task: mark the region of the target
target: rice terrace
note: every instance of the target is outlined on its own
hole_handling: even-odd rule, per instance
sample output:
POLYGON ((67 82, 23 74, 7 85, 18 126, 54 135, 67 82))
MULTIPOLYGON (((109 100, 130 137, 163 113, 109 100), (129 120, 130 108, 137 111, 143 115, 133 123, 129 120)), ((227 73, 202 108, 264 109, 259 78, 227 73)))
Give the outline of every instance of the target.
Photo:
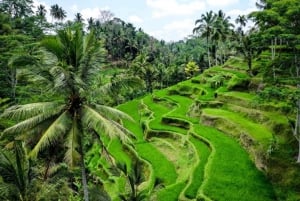
POLYGON ((300 201, 300 10, 300 0, 217 1, 199 0, 183 0, 108 1, 60 1, 61 6, 51 0, 1 0, 0 5, 0 200, 7 201, 300 201))

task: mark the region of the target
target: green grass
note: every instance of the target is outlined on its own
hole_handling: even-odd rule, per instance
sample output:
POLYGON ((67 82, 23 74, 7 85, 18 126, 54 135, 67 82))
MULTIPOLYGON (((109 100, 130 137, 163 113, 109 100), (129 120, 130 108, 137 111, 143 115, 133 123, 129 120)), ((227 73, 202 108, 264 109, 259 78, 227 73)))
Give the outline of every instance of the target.
POLYGON ((234 69, 230 69, 221 67, 219 66, 215 66, 217 67, 212 67, 205 72, 205 73, 209 74, 208 73, 220 74, 218 73, 227 73, 228 75, 230 74, 235 75, 240 78, 246 78, 250 76, 245 72, 239 71, 238 71, 234 69))
POLYGON ((271 131, 264 126, 261 125, 253 122, 248 119, 247 119, 236 113, 220 109, 206 108, 207 109, 203 109, 203 115, 213 116, 214 117, 218 117, 234 123, 234 124, 240 128, 240 133, 244 132, 249 135, 255 140, 258 142, 262 142, 263 144, 269 142, 270 139, 272 139, 272 135, 271 131))
MULTIPOLYGON (((151 95, 120 105, 119 109, 129 114, 135 121, 124 121, 124 126, 134 133, 137 138, 134 143, 138 157, 149 162, 151 174, 149 182, 149 190, 153 188, 155 177, 163 182, 163 187, 152 189, 151 197, 158 201, 177 201, 183 197, 190 199, 204 198, 208 200, 229 201, 270 201, 276 199, 272 187, 263 174, 256 168, 249 155, 236 139, 213 128, 199 124, 199 118, 188 117, 187 113, 195 100, 208 101, 214 100, 214 94, 217 90, 225 104, 222 109, 206 108, 202 110, 203 114, 212 117, 222 119, 229 124, 235 125, 237 130, 248 134, 260 143, 267 143, 272 137, 271 131, 265 126, 254 122, 245 114, 247 109, 239 113, 231 110, 225 102, 231 103, 231 98, 237 100, 233 104, 243 103, 249 104, 255 95, 241 92, 226 91, 226 85, 217 89, 212 89, 209 84, 192 83, 190 79, 174 86, 163 90, 156 91, 151 95), (162 122, 163 117, 188 122, 189 128, 181 128, 176 124, 162 122), (160 136, 146 140, 146 132, 158 132, 166 136, 160 136), (141 102, 148 111, 147 115, 142 115, 141 102), (170 95, 169 90, 178 90, 179 94, 170 95), (149 130, 144 131, 141 127, 142 121, 149 130), (200 95, 201 90, 206 92, 200 95), (189 135, 186 133, 194 133, 189 135)), ((231 68, 213 67, 207 72, 212 74, 220 72, 227 76, 236 76, 242 78, 248 78, 247 73, 242 71, 243 67, 236 71, 231 68)), ((270 120, 274 120, 269 113, 264 113, 270 120)), ((125 155, 123 160, 127 160, 125 155)), ((122 157, 121 153, 118 157, 122 157)))
POLYGON ((228 201, 226 200, 235 201, 270 201, 275 199, 272 187, 263 174, 255 168, 247 153, 235 140, 212 128, 196 124, 198 125, 194 125, 195 131, 208 140, 214 148, 213 157, 210 157, 209 167, 206 168, 206 180, 204 186, 202 186, 204 194, 211 198, 213 200, 228 201))
POLYGON ((177 174, 174 165, 160 152, 156 149, 156 147, 149 143, 142 143, 140 144, 136 144, 135 147, 139 156, 147 161, 151 164, 154 171, 154 177, 160 179, 165 185, 169 185, 175 183, 177 178, 177 174))
POLYGON ((233 68, 239 70, 248 70, 248 66, 246 62, 245 63, 244 59, 237 57, 233 57, 229 58, 225 63, 224 66, 229 66, 227 67, 233 68))
POLYGON ((255 97, 255 95, 250 93, 241 92, 235 91, 229 91, 231 92, 227 92, 222 95, 229 97, 233 97, 245 100, 245 101, 249 101, 249 102, 253 100, 255 97))
POLYGON ((139 101, 135 100, 130 102, 129 102, 118 107, 122 111, 126 112, 134 118, 135 118, 135 122, 129 121, 124 121, 124 124, 126 127, 128 129, 136 135, 138 139, 135 144, 135 147, 139 157, 143 158, 151 164, 154 172, 154 178, 158 178, 166 184, 164 185, 169 185, 175 182, 177 178, 177 174, 174 165, 160 152, 150 143, 144 140, 144 136, 143 132, 138 123, 139 119, 138 109, 139 101))
POLYGON ((207 162, 208 158, 211 153, 211 150, 209 146, 198 138, 191 136, 190 139, 191 142, 194 146, 197 152, 199 158, 198 160, 198 164, 196 165, 194 170, 191 176, 191 180, 184 192, 185 197, 189 198, 190 199, 196 198, 200 187, 202 183, 204 180, 204 174, 205 166, 207 162))
POLYGON ((178 201, 178 198, 185 185, 185 182, 180 182, 168 187, 163 189, 158 192, 157 196, 157 200, 162 201, 178 201))

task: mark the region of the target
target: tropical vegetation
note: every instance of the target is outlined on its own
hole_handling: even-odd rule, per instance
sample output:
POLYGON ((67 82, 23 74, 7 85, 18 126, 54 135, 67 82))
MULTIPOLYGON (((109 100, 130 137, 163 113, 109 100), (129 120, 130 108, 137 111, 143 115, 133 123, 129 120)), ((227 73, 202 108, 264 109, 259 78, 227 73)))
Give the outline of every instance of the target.
POLYGON ((300 170, 300 123, 299 70, 300 2, 296 0, 261 0, 256 3, 257 11, 232 19, 221 10, 204 12, 196 20, 192 35, 180 41, 168 42, 157 39, 117 17, 109 10, 100 11, 99 18, 84 19, 82 13, 76 13, 73 20, 66 21, 67 12, 57 4, 52 5, 48 11, 43 4, 33 10, 33 1, 2 0, 0 6, 0 200, 68 200, 72 201, 105 200, 125 201, 152 200, 170 201, 183 200, 266 201, 270 200, 295 201, 300 199, 300 170), (46 19, 46 13, 50 14, 51 20, 46 19), (250 21, 255 25, 248 27, 250 21))

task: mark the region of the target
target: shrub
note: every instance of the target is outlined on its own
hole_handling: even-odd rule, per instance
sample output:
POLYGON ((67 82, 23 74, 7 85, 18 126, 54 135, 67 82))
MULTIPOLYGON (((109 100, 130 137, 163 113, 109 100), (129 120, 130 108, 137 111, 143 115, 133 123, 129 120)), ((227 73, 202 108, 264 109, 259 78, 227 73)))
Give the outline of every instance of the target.
POLYGON ((248 77, 244 78, 239 77, 235 75, 229 80, 227 87, 228 90, 242 90, 247 89, 250 82, 250 79, 248 77))
POLYGON ((209 79, 210 87, 214 89, 216 89, 220 87, 221 86, 223 86, 224 82, 224 76, 222 74, 218 74, 209 79))

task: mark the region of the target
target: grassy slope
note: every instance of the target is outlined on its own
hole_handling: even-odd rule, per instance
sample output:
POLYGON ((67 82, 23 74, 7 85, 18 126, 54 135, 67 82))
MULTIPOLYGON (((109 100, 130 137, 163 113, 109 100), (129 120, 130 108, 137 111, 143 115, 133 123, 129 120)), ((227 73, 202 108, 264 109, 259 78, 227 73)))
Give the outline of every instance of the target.
MULTIPOLYGON (((216 108, 200 108, 201 113, 199 115, 212 117, 212 121, 223 119, 223 123, 234 125, 239 132, 244 132, 259 143, 267 145, 272 136, 272 124, 286 125, 287 121, 278 113, 270 111, 262 111, 249 104, 253 99, 254 95, 246 92, 228 91, 226 85, 231 76, 248 79, 243 67, 237 70, 230 66, 224 68, 218 67, 209 69, 202 76, 210 76, 206 78, 196 77, 192 80, 207 80, 201 84, 188 80, 169 88, 155 92, 138 100, 134 100, 119 106, 120 109, 132 116, 135 122, 124 121, 124 125, 136 135, 137 139, 134 144, 139 158, 144 159, 150 163, 151 176, 147 182, 147 187, 151 192, 151 197, 156 200, 167 201, 202 199, 206 200, 235 201, 261 201, 276 200, 273 188, 262 172, 256 169, 255 165, 251 160, 246 150, 242 148, 238 140, 234 136, 230 136, 230 129, 225 129, 227 135, 214 128, 199 124, 199 118, 187 116, 191 106, 196 101, 215 101, 214 92, 218 92, 218 100, 223 102, 223 106, 216 108), (221 72, 226 79, 223 86, 213 89, 207 81, 214 75, 221 72), (155 177, 164 183, 153 190, 155 177), (148 132, 156 132, 156 137, 145 140, 148 132), (189 126, 182 127, 180 122, 186 122, 189 126), (191 152, 189 156, 180 152, 191 152), (146 131, 141 128, 141 124, 145 125, 146 131), (141 111, 141 104, 147 109, 141 111), (187 147, 181 147, 184 143, 188 143, 187 147), (166 118, 169 122, 164 121, 166 118), (191 157, 190 161, 187 157, 191 157)), ((222 130, 222 126, 217 128, 222 130)))
MULTIPOLYGON (((206 164, 209 152, 207 148, 196 138, 192 138, 192 142, 198 152, 201 163, 199 163, 191 173, 191 182, 187 185, 181 182, 176 183, 174 179, 177 175, 170 170, 162 163, 165 168, 153 168, 156 175, 162 173, 160 177, 168 175, 169 180, 165 179, 167 181, 165 189, 159 191, 157 200, 177 200, 180 193, 185 188, 187 197, 194 197, 204 195, 215 200, 273 200, 273 193, 270 184, 266 181, 264 176, 255 168, 248 155, 234 139, 213 129, 199 125, 197 120, 187 116, 186 113, 193 101, 186 97, 176 95, 166 97, 177 104, 179 106, 171 110, 166 108, 161 104, 153 103, 149 95, 142 100, 148 105, 150 110, 154 112, 154 120, 150 121, 149 125, 156 129, 166 130, 165 125, 161 124, 160 120, 162 116, 167 116, 179 118, 190 121, 193 126, 193 131, 198 135, 206 138, 214 148, 214 153, 206 164), (201 157, 201 149, 203 152, 203 160, 201 157)), ((140 144, 136 145, 138 154, 152 163, 153 167, 157 166, 154 158, 160 158, 154 150, 140 149, 140 144), (150 151, 149 155, 145 154, 150 151)), ((135 101, 134 103, 126 103, 119 108, 127 112, 137 120, 138 114, 137 110, 133 110, 132 106, 139 103, 135 101)), ((130 125, 126 124, 130 130, 138 130, 135 124, 130 125)), ((167 90, 154 95, 167 96, 167 90)), ((143 143, 143 145, 150 148, 149 143, 143 143)), ((170 129, 174 131, 177 129, 170 129)))

